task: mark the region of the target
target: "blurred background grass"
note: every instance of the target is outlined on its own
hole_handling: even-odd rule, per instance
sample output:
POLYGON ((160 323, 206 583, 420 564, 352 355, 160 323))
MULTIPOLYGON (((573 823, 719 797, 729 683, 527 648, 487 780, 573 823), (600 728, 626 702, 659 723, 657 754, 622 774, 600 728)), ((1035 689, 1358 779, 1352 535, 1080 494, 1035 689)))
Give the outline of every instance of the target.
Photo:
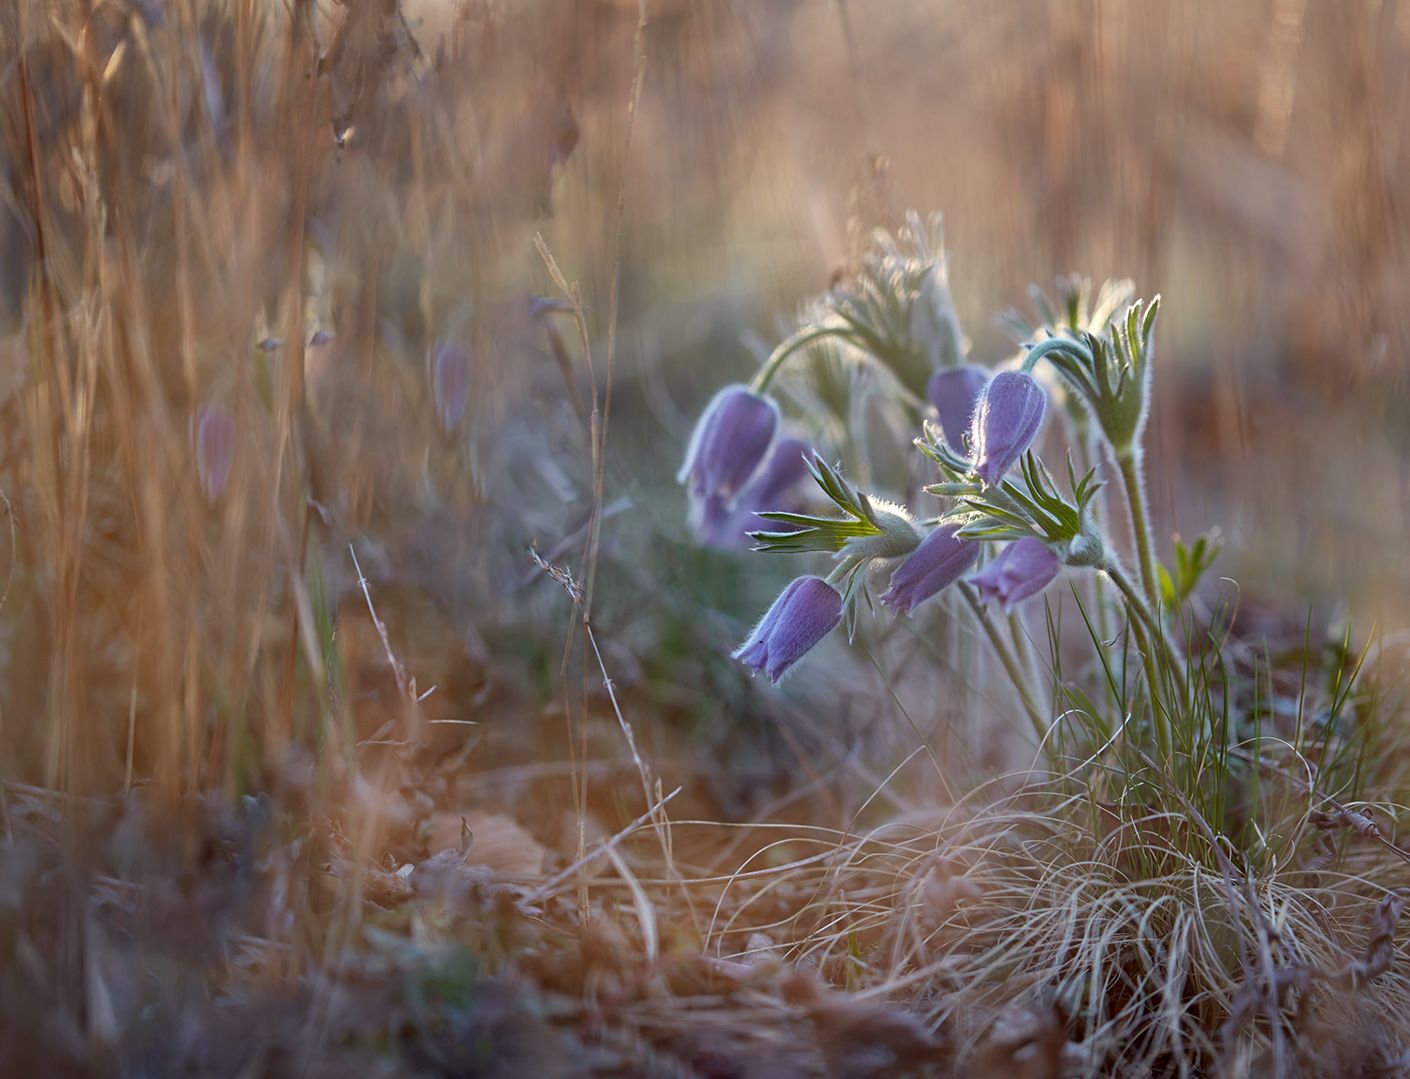
MULTIPOLYGON (((892 219, 906 207, 943 210, 958 308, 980 356, 1007 350, 992 316, 1061 273, 1133 277, 1143 294, 1163 292, 1160 409, 1151 435, 1164 518, 1202 526, 1222 521, 1236 540, 1223 569, 1250 589, 1352 599, 1357 609, 1397 623, 1406 583, 1396 541, 1406 526, 1406 130, 1410 14, 1394 3, 1018 3, 703 5, 656 13, 628 240, 625 343, 655 368, 676 351, 685 413, 718 381, 720 363, 745 372, 751 359, 728 342, 736 326, 769 334, 771 314, 822 288, 851 251, 850 223, 892 219)), ((577 210, 595 139, 589 133, 561 188, 560 224, 611 217, 577 210)))
MULTIPOLYGON (((722 381, 746 375, 798 305, 845 268, 873 226, 895 224, 908 206, 944 212, 954 293, 977 357, 998 358, 1010 348, 994 317, 1061 273, 1134 277, 1142 294, 1164 293, 1152 452, 1159 532, 1219 524, 1232 541, 1218 569, 1300 622, 1305 603, 1392 629, 1406 623, 1410 489, 1406 328, 1410 11, 1398 3, 1041 2, 971 3, 655 2, 641 40, 645 76, 629 156, 624 158, 639 9, 634 1, 510 4, 16 4, 5 17, 4 475, 16 509, 15 585, 7 606, 5 717, 101 712, 114 758, 165 757, 176 729, 198 730, 172 775, 222 760, 251 712, 261 773, 275 744, 347 713, 329 700, 381 651, 335 655, 331 626, 365 617, 345 550, 356 539, 391 610, 386 619, 452 713, 537 709, 561 695, 565 597, 527 561, 528 546, 571 565, 592 531, 592 400, 606 401, 613 275, 621 273, 604 467, 600 620, 614 657, 661 707, 731 730, 756 692, 721 658, 789 569, 757 558, 692 551, 672 475, 694 414, 722 381), (211 401, 237 416, 231 490, 212 508, 200 502, 187 432, 211 401), (468 420, 449 436, 436 431, 428 359, 436 339, 464 340, 474 366, 468 420), (561 296, 533 242, 536 231, 584 300, 591 376, 571 316, 528 314, 528 295, 561 296)), ((59 723, 8 720, 0 732, 15 754, 57 775, 59 723)))

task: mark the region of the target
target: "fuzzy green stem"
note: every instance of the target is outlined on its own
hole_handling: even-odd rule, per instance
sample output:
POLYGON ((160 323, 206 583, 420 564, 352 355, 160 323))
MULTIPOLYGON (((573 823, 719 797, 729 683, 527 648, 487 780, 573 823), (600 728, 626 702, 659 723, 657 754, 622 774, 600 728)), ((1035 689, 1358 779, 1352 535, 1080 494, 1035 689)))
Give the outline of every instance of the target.
POLYGON ((840 585, 857 567, 858 559, 849 557, 839 560, 832 570, 824 578, 825 582, 835 587, 840 585))
MULTIPOLYGON (((791 357, 817 341, 830 337, 850 338, 849 332, 841 327, 807 327, 796 332, 778 345, 748 385, 752 393, 763 394, 767 390, 783 365, 791 357)), ((871 361, 892 374, 898 396, 909 406, 923 412, 926 406, 925 400, 905 386, 890 368, 873 352, 864 350, 871 361)))
POLYGON ((1126 495, 1135 541, 1139 573, 1147 602, 1153 605, 1157 602, 1159 595, 1155 565, 1154 548, 1143 475, 1143 454, 1139 445, 1134 442, 1125 448, 1114 448, 1126 495))
POLYGON ((1032 724, 1038 744, 1042 745, 1048 731, 1048 724, 1032 699, 1028 675, 1024 671, 997 627, 988 616, 973 587, 962 580, 957 586, 967 601, 976 618, 984 628, 994 650, 1017 692, 1032 724))
POLYGON ((776 347, 751 381, 748 387, 754 392, 760 394, 765 392, 784 363, 789 357, 818 340, 833 336, 845 336, 844 331, 837 327, 821 327, 811 326, 800 330, 791 335, 776 347))
POLYGON ((1070 338, 1059 336, 1053 336, 1039 342, 1031 347, 1020 368, 1021 372, 1029 375, 1038 362, 1050 352, 1063 351, 1087 355, 1087 349, 1080 343, 1070 338))

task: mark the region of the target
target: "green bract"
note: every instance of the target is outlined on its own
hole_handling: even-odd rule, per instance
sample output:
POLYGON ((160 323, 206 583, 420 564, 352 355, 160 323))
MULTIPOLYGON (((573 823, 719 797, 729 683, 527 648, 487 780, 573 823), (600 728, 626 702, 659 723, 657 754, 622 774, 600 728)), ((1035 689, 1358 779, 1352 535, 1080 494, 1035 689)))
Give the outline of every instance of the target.
POLYGON ((1161 299, 1157 296, 1148 305, 1139 300, 1128 306, 1124 318, 1109 324, 1105 333, 1063 331, 1032 346, 1022 368, 1029 371, 1044 357, 1057 369, 1070 389, 1084 402, 1101 427, 1104 437, 1118 453, 1128 452, 1139 441, 1148 409, 1151 366, 1151 338, 1161 299))
POLYGON ((1102 544, 1090 520, 1090 505, 1103 484, 1095 479, 1094 469, 1078 477, 1070 455, 1066 461, 1071 496, 1062 495, 1049 471, 1031 450, 1024 456, 1017 473, 997 484, 987 486, 969 474, 969 463, 952 452, 934 425, 926 425, 926 437, 917 441, 917 446, 936 463, 946 481, 924 488, 928 493, 955 500, 955 505, 945 516, 966 518, 962 534, 968 539, 1001 541, 1032 537, 1069 551, 1068 563, 1090 565, 1100 559, 1102 544), (1072 557, 1074 546, 1079 556, 1075 562, 1072 557))
POLYGON ((796 513, 766 511, 756 514, 762 518, 796 527, 788 531, 756 531, 748 534, 759 544, 755 550, 786 553, 825 552, 871 557, 898 557, 914 549, 920 538, 903 509, 887 504, 879 505, 843 478, 839 470, 815 454, 805 464, 822 491, 846 516, 828 517, 796 513))

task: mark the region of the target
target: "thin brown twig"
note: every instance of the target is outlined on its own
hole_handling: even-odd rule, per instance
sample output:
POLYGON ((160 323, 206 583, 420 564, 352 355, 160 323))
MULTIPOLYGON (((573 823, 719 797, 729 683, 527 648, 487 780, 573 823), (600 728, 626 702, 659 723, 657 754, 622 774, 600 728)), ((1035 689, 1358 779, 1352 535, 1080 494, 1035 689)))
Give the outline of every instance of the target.
POLYGON ((1406 863, 1410 865, 1410 852, 1399 846, 1386 836, 1375 821, 1366 813, 1353 809, 1330 794, 1318 791, 1305 780, 1273 762, 1261 757, 1256 758, 1248 752, 1235 747, 1229 749, 1229 754, 1285 781, 1306 798, 1320 798, 1324 804, 1332 808, 1332 816, 1336 824, 1350 828, 1357 835, 1372 839, 1406 863))

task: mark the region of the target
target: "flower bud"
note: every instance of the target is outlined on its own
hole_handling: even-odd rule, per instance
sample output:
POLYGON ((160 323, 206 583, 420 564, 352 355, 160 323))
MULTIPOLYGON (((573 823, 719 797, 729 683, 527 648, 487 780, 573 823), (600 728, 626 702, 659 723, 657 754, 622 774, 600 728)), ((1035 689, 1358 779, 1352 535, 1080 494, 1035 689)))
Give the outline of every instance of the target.
POLYGON ((973 415, 970 436, 975 472, 985 484, 996 484, 1022 456, 1036 438, 1045 414, 1046 393, 1033 377, 1023 372, 1005 371, 994 376, 986 386, 973 415))
POLYGON ((1007 614, 1015 605, 1043 590, 1057 575, 1060 565, 1058 555, 1046 544, 1034 537, 1024 537, 1011 543, 1002 550, 995 559, 969 579, 984 600, 998 600, 1007 614))
POLYGON ((969 430, 976 405, 989 377, 985 369, 971 364, 937 371, 929 380, 926 390, 926 399, 937 410, 946 443, 954 450, 965 452, 964 436, 969 430))
POLYGON ((882 601, 901 611, 909 613, 918 605, 938 593, 956 580, 974 563, 979 551, 979 543, 957 537, 961 525, 957 523, 939 526, 919 544, 892 575, 889 590, 881 597, 882 601))
POLYGON ((962 338, 957 315, 946 277, 944 259, 939 257, 930 265, 923 275, 909 313, 908 328, 912 344, 925 356, 931 368, 947 368, 957 364, 962 357, 962 338))
POLYGON ((698 529, 701 540, 708 546, 722 548, 740 547, 747 542, 747 532, 763 527, 777 530, 788 528, 776 522, 762 523, 756 514, 763 511, 802 512, 805 506, 799 487, 809 476, 805 460, 808 448, 801 440, 789 437, 778 442, 754 478, 739 495, 732 510, 718 494, 706 498, 698 529))
POLYGON ((199 411, 195 435, 195 453, 198 478, 207 501, 212 503, 219 499, 227 483, 233 459, 234 445, 234 423, 229 411, 217 405, 204 406, 199 411))
POLYGON ((756 671, 764 671, 775 685, 787 670, 840 624, 842 613, 842 597, 830 584, 816 576, 803 576, 792 581, 778 597, 747 639, 732 655, 756 671))
POLYGON ((459 425, 467 406, 470 388, 471 362, 468 350, 458 342, 443 340, 437 342, 433 360, 432 383, 433 398, 438 419, 443 431, 449 434, 459 425))
POLYGON ((773 402, 741 385, 732 385, 723 389, 712 399, 696 425, 678 481, 687 485, 692 498, 699 504, 712 495, 721 496, 726 508, 733 508, 737 496, 753 476, 768 453, 779 424, 778 408, 773 402))

